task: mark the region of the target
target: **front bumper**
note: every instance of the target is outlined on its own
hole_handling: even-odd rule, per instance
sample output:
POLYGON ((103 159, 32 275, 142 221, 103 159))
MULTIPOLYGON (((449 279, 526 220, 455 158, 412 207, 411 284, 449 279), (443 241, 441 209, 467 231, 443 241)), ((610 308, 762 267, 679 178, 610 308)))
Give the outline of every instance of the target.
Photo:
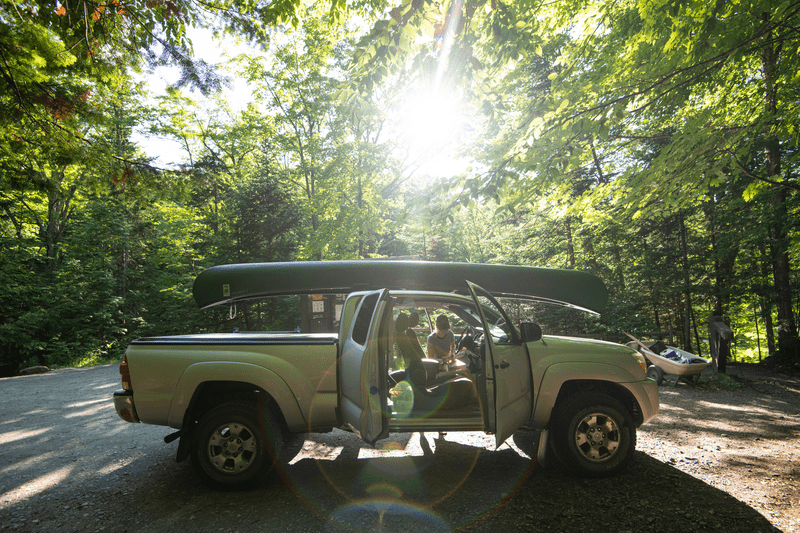
POLYGON ((659 401, 659 386, 652 379, 647 379, 643 381, 627 384, 628 388, 637 400, 643 418, 642 423, 645 423, 651 419, 658 413, 660 404, 659 401))
POLYGON ((133 391, 124 391, 116 391, 113 396, 115 409, 120 418, 127 422, 134 423, 140 423, 135 407, 133 395, 133 391))

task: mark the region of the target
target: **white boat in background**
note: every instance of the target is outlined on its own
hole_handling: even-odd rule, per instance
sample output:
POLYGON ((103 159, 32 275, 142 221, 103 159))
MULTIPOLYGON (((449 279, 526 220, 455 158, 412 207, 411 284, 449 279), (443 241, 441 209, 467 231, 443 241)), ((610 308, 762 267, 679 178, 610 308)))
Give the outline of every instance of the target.
POLYGON ((648 376, 659 384, 663 382, 665 374, 675 375, 679 377, 697 376, 712 364, 710 360, 696 355, 676 347, 668 346, 659 341, 640 341, 629 335, 633 340, 625 345, 642 354, 648 361, 648 376))

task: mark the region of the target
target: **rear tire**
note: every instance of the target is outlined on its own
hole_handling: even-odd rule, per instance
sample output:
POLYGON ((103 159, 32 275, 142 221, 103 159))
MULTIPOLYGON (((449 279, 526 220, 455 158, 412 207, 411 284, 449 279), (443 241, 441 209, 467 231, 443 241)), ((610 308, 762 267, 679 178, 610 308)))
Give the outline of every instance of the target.
POLYGON ((582 393, 566 399, 555 413, 550 436, 553 449, 562 464, 568 469, 576 473, 591 477, 600 477, 614 475, 624 469, 633 457, 636 441, 636 432, 631 416, 620 402, 603 393, 582 393))
POLYGON ((280 456, 283 438, 276 416, 270 411, 263 409, 259 404, 232 402, 223 404, 211 410, 201 418, 194 433, 191 454, 193 466, 205 481, 216 488, 238 488, 252 486, 263 482, 276 463, 276 458, 280 456))

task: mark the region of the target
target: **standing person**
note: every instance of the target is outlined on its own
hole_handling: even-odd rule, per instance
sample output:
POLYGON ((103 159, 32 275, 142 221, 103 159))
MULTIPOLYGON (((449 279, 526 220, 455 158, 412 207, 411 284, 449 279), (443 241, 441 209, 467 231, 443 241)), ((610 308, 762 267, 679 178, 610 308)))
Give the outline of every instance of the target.
POLYGON ((435 323, 435 331, 430 334, 427 339, 427 352, 428 358, 432 358, 442 360, 447 363, 452 362, 455 354, 455 340, 448 317, 444 313, 437 316, 435 323))

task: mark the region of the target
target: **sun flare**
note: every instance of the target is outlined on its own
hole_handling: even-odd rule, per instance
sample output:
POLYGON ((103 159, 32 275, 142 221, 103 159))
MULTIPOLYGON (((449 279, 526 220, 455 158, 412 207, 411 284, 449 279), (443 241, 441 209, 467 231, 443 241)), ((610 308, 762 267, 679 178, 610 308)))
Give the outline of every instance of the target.
POLYGON ((462 172, 465 166, 459 151, 466 123, 463 102, 460 96, 454 93, 429 91, 417 93, 409 97, 401 108, 397 118, 398 134, 397 140, 406 152, 408 161, 417 174, 449 176, 462 172))
POLYGON ((463 130, 464 124, 463 104, 461 98, 454 93, 434 92, 432 93, 421 93, 409 98, 403 107, 400 119, 401 131, 404 144, 408 145, 412 150, 420 152, 436 152, 456 143, 463 130))

